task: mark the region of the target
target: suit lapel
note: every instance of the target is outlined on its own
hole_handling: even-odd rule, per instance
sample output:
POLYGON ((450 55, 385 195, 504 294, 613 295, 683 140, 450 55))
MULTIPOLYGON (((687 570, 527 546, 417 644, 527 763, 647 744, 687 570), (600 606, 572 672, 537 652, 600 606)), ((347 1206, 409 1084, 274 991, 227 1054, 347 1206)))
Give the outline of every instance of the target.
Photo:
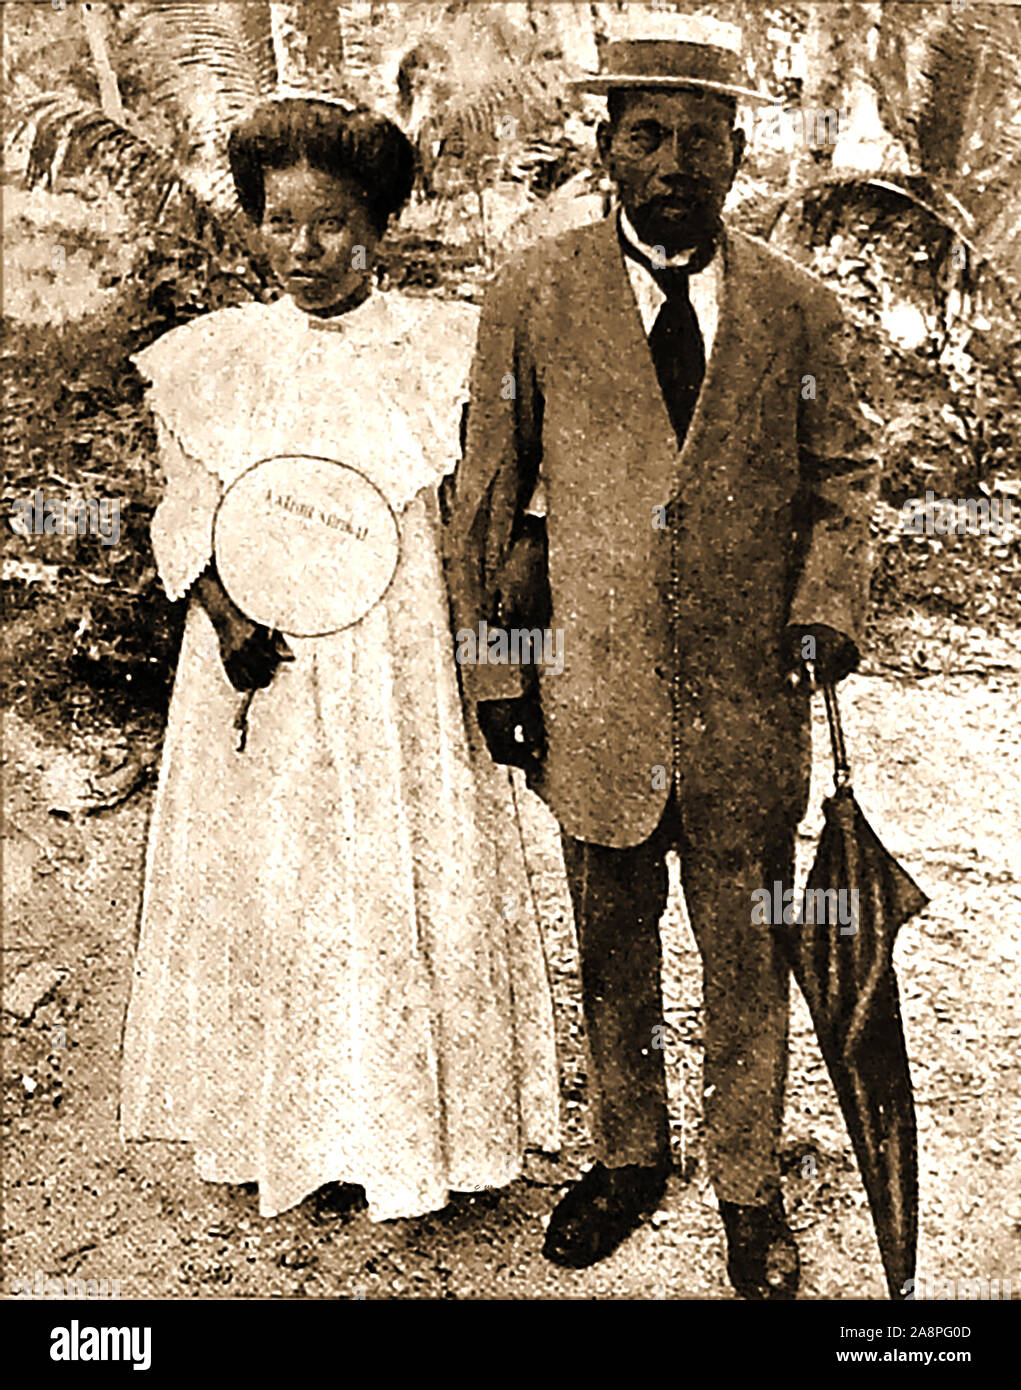
POLYGON ((775 327, 768 330, 762 307, 769 291, 762 279, 753 247, 742 235, 726 232, 723 241, 724 270, 718 329, 702 386, 682 450, 678 470, 678 489, 693 471, 717 459, 739 421, 747 421, 748 405, 782 345, 776 338, 775 327))
POLYGON ((573 352, 582 380, 600 392, 620 443, 625 445, 622 461, 628 477, 647 470, 651 461, 677 452, 676 438, 662 395, 641 319, 619 245, 615 218, 609 217, 594 226, 577 259, 577 306, 583 306, 583 332, 572 335, 573 352))

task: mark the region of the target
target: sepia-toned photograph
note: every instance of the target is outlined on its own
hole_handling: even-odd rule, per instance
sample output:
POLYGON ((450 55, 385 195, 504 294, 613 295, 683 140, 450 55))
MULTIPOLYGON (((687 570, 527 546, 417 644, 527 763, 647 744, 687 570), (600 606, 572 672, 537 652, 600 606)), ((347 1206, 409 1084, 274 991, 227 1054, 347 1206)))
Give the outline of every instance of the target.
POLYGON ((817 1364, 975 1362, 1021 1292, 1021 11, 1016 3, 685 3, 10 0, 3 9, 3 233, 3 1299, 41 1304, 35 1364, 121 1362, 157 1374, 183 1353, 145 1312, 151 1304, 183 1344, 200 1301, 274 1320, 286 1304, 455 1300, 844 1304, 819 1338, 817 1364))

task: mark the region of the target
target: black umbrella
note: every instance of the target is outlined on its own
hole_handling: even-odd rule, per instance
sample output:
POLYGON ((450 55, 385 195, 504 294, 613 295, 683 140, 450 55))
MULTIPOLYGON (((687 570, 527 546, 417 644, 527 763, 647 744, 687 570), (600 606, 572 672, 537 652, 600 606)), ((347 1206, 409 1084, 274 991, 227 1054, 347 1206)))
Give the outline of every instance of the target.
POLYGON ((834 687, 823 685, 834 755, 836 791, 824 803, 825 824, 806 886, 799 922, 781 933, 790 967, 805 997, 850 1136, 867 1193, 891 1298, 903 1298, 914 1275, 917 1238, 917 1147, 913 1095, 892 955, 896 934, 903 923, 926 906, 928 898, 882 844, 864 816, 853 794, 834 687))

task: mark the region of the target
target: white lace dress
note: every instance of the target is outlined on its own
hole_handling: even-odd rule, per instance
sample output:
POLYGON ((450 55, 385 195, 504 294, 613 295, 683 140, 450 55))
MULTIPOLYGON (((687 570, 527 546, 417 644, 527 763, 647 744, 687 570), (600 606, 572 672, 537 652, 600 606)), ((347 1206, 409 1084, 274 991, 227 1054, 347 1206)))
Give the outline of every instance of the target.
POLYGON ((380 487, 400 520, 401 558, 388 594, 354 627, 326 638, 288 639, 296 656, 251 703, 246 749, 238 753, 233 723, 240 697, 225 679, 211 622, 196 601, 189 609, 170 710, 149 842, 139 944, 125 1034, 121 1118, 123 1137, 191 1140, 201 1177, 214 1182, 258 1182, 262 1215, 279 1214, 330 1180, 364 1185, 374 1220, 411 1216, 444 1206, 450 1191, 506 1184, 521 1172, 524 1149, 558 1147, 558 1105, 551 1001, 507 773, 468 747, 457 684, 440 559, 436 487, 455 458, 458 410, 474 326, 471 308, 376 293, 338 321, 311 320, 289 300, 220 311, 170 333, 135 358, 148 379, 168 486, 152 526, 157 564, 170 597, 183 596, 210 558, 213 514, 222 491, 248 464, 270 455, 306 453, 354 463, 380 487))

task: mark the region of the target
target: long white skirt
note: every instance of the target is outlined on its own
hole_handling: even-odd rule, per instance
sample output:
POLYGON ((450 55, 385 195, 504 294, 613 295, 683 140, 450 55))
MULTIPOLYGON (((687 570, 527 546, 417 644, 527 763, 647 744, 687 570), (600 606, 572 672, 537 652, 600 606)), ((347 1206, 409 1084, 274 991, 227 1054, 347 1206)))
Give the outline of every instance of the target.
POLYGON ((125 1034, 121 1121, 123 1138, 191 1140, 201 1177, 215 1182, 258 1182, 261 1214, 275 1216, 331 1180, 363 1185, 374 1220, 413 1216, 444 1206, 450 1191, 507 1184, 520 1173, 524 1150, 558 1145, 557 1076, 549 989, 507 773, 468 749, 458 694, 431 498, 419 495, 402 517, 402 558, 389 594, 356 628, 326 639, 290 640, 297 658, 253 697, 246 750, 238 753, 233 723, 240 698, 224 676, 212 625, 197 603, 189 611, 171 706, 149 841, 139 944, 125 1034))

